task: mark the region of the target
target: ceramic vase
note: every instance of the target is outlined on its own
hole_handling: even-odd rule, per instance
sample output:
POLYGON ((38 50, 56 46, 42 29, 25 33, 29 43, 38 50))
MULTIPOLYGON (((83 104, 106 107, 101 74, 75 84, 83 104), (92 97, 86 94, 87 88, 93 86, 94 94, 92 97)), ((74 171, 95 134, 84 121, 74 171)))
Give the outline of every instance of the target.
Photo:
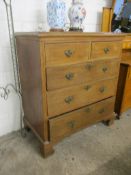
POLYGON ((48 2, 47 5, 47 20, 49 25, 51 29, 49 30, 54 31, 56 31, 63 30, 63 29, 65 25, 66 17, 65 13, 66 9, 66 7, 65 3, 61 0, 52 0, 48 2))
POLYGON ((68 14, 70 21, 70 30, 76 31, 79 30, 77 31, 82 31, 82 24, 84 20, 86 15, 86 11, 83 5, 82 0, 73 0, 72 2, 72 6, 70 8, 68 12, 68 14))

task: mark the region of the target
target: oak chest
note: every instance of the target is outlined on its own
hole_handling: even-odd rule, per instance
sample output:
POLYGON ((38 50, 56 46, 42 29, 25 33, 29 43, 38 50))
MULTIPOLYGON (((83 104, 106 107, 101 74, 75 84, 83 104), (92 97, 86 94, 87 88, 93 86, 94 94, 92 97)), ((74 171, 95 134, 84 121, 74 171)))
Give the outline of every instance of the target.
POLYGON ((121 57, 122 43, 123 36, 118 34, 90 33, 79 33, 67 32, 57 33, 26 33, 16 34, 17 47, 18 53, 19 64, 22 92, 24 112, 24 124, 32 129, 41 142, 41 149, 44 156, 47 156, 53 152, 53 145, 65 137, 81 129, 100 121, 108 121, 109 123, 113 122, 115 116, 114 112, 114 108, 120 61, 121 57))

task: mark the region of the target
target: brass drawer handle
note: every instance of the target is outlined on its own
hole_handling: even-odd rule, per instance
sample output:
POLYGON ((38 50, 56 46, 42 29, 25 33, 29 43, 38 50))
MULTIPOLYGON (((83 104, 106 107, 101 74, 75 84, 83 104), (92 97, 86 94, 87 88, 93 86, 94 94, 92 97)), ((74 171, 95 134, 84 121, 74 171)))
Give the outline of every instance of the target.
POLYGON ((88 91, 91 87, 92 86, 88 85, 83 88, 88 91))
POLYGON ((75 126, 75 121, 74 120, 69 122, 68 121, 67 126, 71 129, 73 129, 75 126))
POLYGON ((72 80, 74 76, 74 73, 67 73, 65 76, 67 80, 72 80))
POLYGON ((103 107, 101 110, 100 108, 99 114, 103 114, 105 111, 105 109, 103 107))
POLYGON ((68 57, 71 57, 73 55, 73 51, 71 50, 65 50, 64 54, 68 57))
POLYGON ((73 101, 74 97, 73 96, 69 96, 65 98, 65 102, 68 104, 69 104, 73 101))
POLYGON ((108 48, 104 48, 105 55, 106 54, 111 50, 108 48))
POLYGON ((103 86, 104 87, 100 87, 99 90, 102 94, 105 90, 105 87, 103 86))
POLYGON ((85 67, 86 69, 90 71, 93 67, 93 63, 87 63, 85 67))
POLYGON ((107 67, 103 67, 103 69, 102 69, 104 73, 109 69, 107 67))

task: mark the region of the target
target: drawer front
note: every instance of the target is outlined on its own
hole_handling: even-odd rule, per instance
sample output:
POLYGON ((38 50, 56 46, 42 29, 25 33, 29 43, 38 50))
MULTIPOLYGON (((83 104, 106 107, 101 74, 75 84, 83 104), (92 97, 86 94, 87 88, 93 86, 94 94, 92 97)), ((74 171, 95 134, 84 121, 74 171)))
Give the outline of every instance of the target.
POLYGON ((78 64, 66 66, 52 67, 47 68, 47 89, 50 90, 55 89, 62 88, 87 82, 93 80, 93 81, 101 79, 110 78, 114 76, 117 76, 119 72, 119 69, 120 61, 116 59, 117 60, 112 59, 109 59, 105 60, 100 60, 89 62, 78 64))
POLYGON ((93 42, 92 45, 92 49, 91 58, 95 59, 110 58, 120 58, 122 49, 122 42, 115 41, 113 42, 93 42))
POLYGON ((55 142, 69 135, 74 132, 87 126, 95 123, 105 119, 113 118, 114 104, 115 99, 114 97, 102 101, 92 105, 90 105, 79 110, 74 111, 64 115, 49 120, 50 130, 50 138, 52 142, 55 142))
POLYGON ((131 41, 124 41, 123 44, 123 49, 131 49, 131 41))
POLYGON ((116 91, 117 78, 113 78, 115 79, 110 79, 106 80, 98 81, 94 83, 81 84, 81 85, 63 89, 51 91, 47 92, 48 114, 49 117, 54 116, 70 111, 78 108, 98 101, 104 99, 108 97, 114 96, 116 91))
POLYGON ((52 44, 47 44, 45 45, 46 55, 46 64, 49 65, 56 65, 68 63, 81 62, 89 59, 90 51, 90 42, 83 42, 79 43, 68 43, 52 44))

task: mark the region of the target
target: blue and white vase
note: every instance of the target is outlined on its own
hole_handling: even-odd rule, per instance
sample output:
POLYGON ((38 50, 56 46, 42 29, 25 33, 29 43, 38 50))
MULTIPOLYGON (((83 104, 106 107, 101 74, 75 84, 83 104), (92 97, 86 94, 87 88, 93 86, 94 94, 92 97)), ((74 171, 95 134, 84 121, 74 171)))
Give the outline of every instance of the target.
POLYGON ((82 0, 72 0, 72 5, 69 10, 68 13, 68 14, 70 21, 70 29, 73 30, 82 30, 82 24, 84 20, 86 15, 86 11, 83 5, 82 0))
POLYGON ((64 2, 61 0, 51 0, 51 1, 47 3, 47 20, 49 25, 52 31, 53 30, 60 30, 64 28, 66 21, 66 14, 65 16, 66 7, 65 2, 64 2))

